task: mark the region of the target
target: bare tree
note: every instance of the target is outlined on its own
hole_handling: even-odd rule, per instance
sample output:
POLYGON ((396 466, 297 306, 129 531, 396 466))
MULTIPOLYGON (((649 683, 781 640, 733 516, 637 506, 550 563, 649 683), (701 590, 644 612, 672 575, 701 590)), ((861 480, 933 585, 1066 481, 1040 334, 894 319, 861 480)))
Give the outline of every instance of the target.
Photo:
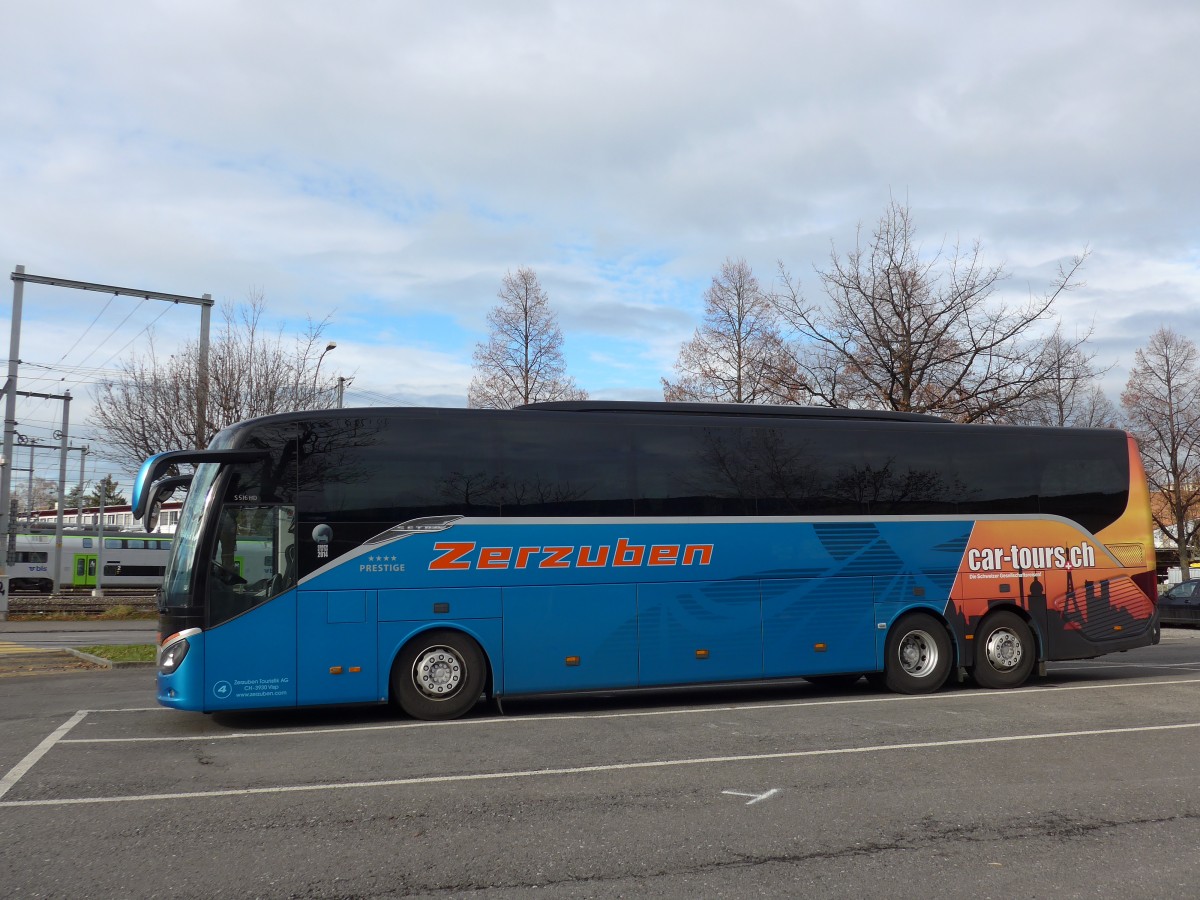
POLYGON ((1118 412, 1097 382, 1112 366, 1100 367, 1095 362, 1095 353, 1085 349, 1092 330, 1077 339, 1064 338, 1060 327, 1056 329, 1040 348, 1041 362, 1045 374, 1040 383, 1031 387, 1027 400, 1018 406, 1010 419, 1017 424, 1069 427, 1115 427, 1118 422, 1118 412))
POLYGON ((1192 341, 1167 327, 1160 327, 1151 337, 1146 347, 1138 349, 1121 401, 1130 427, 1139 443, 1150 487, 1160 502, 1151 504, 1156 526, 1177 546, 1183 578, 1188 580, 1191 552, 1200 524, 1200 354, 1192 341))
MULTIPOLYGON (((267 334, 260 325, 266 302, 260 292, 253 292, 244 305, 222 307, 222 325, 210 345, 207 413, 203 433, 208 436, 237 421, 271 413, 336 406, 336 374, 321 375, 318 364, 328 347, 322 336, 329 322, 309 323, 306 332, 289 344, 280 332, 267 334)), ((195 447, 198 429, 195 398, 199 379, 199 342, 189 342, 172 355, 159 353, 152 338, 145 352, 121 363, 122 376, 98 384, 94 424, 105 432, 102 455, 133 472, 145 457, 166 450, 195 447)))
POLYGON ((833 405, 938 413, 962 421, 993 421, 1011 418, 1045 376, 1047 362, 1027 338, 1032 326, 1048 317, 1055 298, 1075 285, 1073 280, 1088 255, 1087 250, 1061 265, 1050 290, 1015 307, 995 300, 994 293, 1006 275, 1002 266, 987 266, 978 240, 967 249, 957 244, 922 256, 909 207, 892 200, 867 240, 860 229, 855 247, 842 258, 833 249, 829 268, 818 271, 827 302, 822 305, 809 304, 781 262, 779 269, 781 290, 773 296, 780 314, 795 330, 798 382, 822 402, 833 405))
POLYGON ((533 269, 521 266, 515 274, 506 272, 498 295, 500 302, 488 312, 489 339, 477 344, 473 356, 475 373, 468 390, 468 406, 475 408, 510 408, 531 402, 586 399, 587 395, 567 374, 562 352, 563 337, 546 295, 533 269))
POLYGON ((52 507, 57 497, 57 483, 50 479, 35 475, 32 479, 32 494, 30 490, 29 480, 13 478, 12 491, 12 496, 18 499, 18 509, 27 513, 31 511, 48 509, 52 507))
POLYGON ((661 379, 665 399, 669 401, 718 401, 742 403, 793 402, 802 395, 781 333, 779 316, 771 300, 744 259, 727 259, 704 295, 705 305, 704 320, 691 339, 682 345, 675 366, 676 380, 661 379))

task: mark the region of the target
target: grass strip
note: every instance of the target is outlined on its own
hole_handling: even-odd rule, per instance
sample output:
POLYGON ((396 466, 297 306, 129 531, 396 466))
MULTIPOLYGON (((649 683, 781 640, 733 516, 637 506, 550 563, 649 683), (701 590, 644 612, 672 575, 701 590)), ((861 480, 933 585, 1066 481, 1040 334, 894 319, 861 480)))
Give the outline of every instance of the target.
POLYGON ((154 644, 108 645, 99 645, 83 646, 75 648, 83 652, 115 662, 154 662, 156 657, 156 648, 154 644))

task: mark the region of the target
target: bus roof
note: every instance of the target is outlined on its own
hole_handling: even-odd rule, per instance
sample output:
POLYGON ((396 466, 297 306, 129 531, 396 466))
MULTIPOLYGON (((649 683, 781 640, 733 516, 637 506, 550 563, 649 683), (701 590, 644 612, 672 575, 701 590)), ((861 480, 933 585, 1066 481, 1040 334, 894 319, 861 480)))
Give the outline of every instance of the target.
POLYGON ((948 422, 944 417, 934 415, 883 410, 866 410, 811 406, 794 406, 726 403, 625 401, 544 401, 514 407, 524 410, 571 412, 603 412, 640 413, 660 415, 689 415, 771 417, 901 421, 948 422))

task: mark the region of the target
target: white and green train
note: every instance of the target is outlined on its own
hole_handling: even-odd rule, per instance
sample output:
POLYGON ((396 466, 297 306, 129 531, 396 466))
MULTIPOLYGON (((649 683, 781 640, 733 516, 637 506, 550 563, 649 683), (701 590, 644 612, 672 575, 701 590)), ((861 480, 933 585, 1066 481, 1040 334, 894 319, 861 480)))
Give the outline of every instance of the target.
MULTIPOLYGON (((11 563, 7 566, 12 590, 48 593, 57 588, 158 588, 161 584, 172 544, 172 535, 156 533, 105 532, 102 555, 97 533, 64 533, 58 572, 54 572, 55 538, 54 533, 24 533, 16 535, 11 563)), ((238 540, 234 561, 238 573, 251 581, 272 576, 270 561, 255 541, 238 540)))

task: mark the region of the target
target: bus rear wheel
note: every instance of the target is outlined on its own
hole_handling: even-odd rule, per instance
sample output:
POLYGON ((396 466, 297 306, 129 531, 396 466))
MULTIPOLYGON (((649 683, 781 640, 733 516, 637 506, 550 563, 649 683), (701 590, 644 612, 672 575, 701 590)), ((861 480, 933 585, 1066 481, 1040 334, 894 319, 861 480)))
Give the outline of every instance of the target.
POLYGON ((950 674, 952 659, 951 643, 945 627, 934 617, 924 613, 913 613, 903 617, 893 628, 887 638, 884 669, 885 684, 892 691, 907 694, 932 693, 941 688, 950 674))
POLYGON ((997 689, 1018 687, 1028 679, 1036 662, 1036 648, 1031 630, 1026 622, 1018 615, 1009 611, 998 611, 987 617, 976 630, 974 641, 975 655, 973 674, 977 683, 984 687, 997 689))
POLYGON ((449 628, 420 633, 401 649, 393 666, 391 677, 393 697, 402 710, 414 718, 425 720, 444 720, 458 718, 473 708, 483 692, 486 681, 486 664, 483 652, 476 641, 467 635, 449 628))

